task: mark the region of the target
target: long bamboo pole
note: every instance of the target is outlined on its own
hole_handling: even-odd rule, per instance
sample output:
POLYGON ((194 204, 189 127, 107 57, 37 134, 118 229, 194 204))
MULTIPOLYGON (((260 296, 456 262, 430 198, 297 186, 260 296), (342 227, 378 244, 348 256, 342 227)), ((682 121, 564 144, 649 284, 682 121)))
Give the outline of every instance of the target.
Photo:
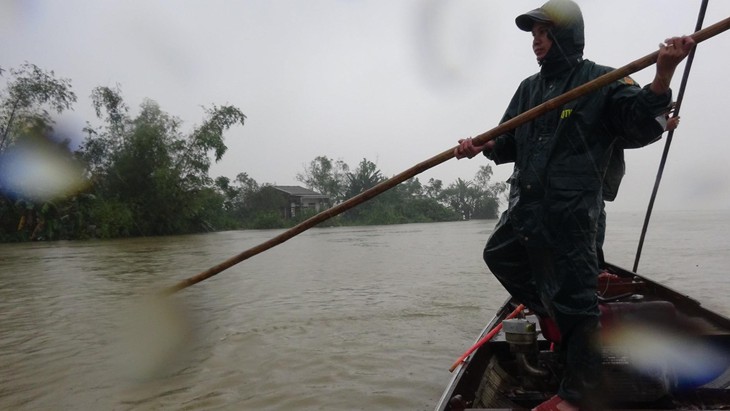
MULTIPOLYGON (((183 280, 162 291, 162 295, 169 295, 205 280, 247 259, 265 251, 290 239, 312 227, 340 214, 382 193, 415 176, 452 158, 456 147, 452 147, 416 165, 339 204, 321 212, 271 239, 238 254, 198 274, 183 280)), ((534 119, 571 101, 654 64, 657 60, 658 52, 656 51, 571 90, 515 117, 473 138, 475 144, 480 145, 502 134, 534 119)), ((695 42, 699 43, 730 29, 730 17, 729 17, 691 35, 695 42)))

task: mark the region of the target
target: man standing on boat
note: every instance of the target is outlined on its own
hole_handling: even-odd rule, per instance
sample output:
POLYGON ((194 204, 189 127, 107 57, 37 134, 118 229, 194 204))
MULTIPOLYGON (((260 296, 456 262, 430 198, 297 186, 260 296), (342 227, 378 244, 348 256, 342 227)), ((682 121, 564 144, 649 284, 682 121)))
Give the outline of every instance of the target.
MULTIPOLYGON (((484 250, 484 259, 491 271, 513 297, 542 318, 550 317, 557 325, 561 335, 561 348, 565 354, 565 372, 557 395, 539 406, 538 410, 569 410, 592 405, 600 379, 600 353, 595 343, 599 322, 599 313, 596 289, 599 269, 596 248, 597 223, 602 207, 602 184, 614 147, 643 146, 655 140, 657 135, 640 126, 666 111, 671 102, 670 82, 676 67, 688 54, 695 43, 690 37, 673 37, 660 46, 655 77, 650 85, 640 88, 629 76, 567 104, 480 146, 475 146, 470 138, 460 140, 455 152, 457 158, 472 157, 481 152, 497 164, 514 162, 514 171, 511 177, 508 209, 502 215, 484 250)), ((541 7, 516 17, 517 27, 533 34, 532 48, 540 65, 540 71, 520 84, 505 113, 503 122, 612 70, 582 58, 584 43, 584 25, 580 8, 572 0, 550 0, 541 7)))

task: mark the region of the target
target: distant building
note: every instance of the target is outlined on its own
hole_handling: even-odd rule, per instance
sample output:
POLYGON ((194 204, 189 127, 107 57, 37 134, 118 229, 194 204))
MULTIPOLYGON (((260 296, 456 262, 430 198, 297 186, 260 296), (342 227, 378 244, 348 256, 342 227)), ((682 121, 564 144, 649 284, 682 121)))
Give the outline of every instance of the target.
POLYGON ((306 211, 313 211, 317 213, 329 207, 329 197, 309 189, 298 186, 273 186, 274 189, 282 193, 287 197, 288 205, 282 212, 284 217, 288 219, 297 216, 306 211))

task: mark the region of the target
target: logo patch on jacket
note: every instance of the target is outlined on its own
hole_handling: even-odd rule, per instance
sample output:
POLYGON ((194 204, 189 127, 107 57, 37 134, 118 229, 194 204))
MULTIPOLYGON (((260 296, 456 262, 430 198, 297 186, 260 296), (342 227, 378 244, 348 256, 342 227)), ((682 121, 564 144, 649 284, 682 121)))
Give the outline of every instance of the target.
POLYGON ((564 119, 569 117, 572 113, 573 110, 571 109, 565 109, 561 111, 560 119, 564 119))
POLYGON ((627 85, 635 85, 637 84, 631 77, 627 76, 619 80, 619 83, 627 85))

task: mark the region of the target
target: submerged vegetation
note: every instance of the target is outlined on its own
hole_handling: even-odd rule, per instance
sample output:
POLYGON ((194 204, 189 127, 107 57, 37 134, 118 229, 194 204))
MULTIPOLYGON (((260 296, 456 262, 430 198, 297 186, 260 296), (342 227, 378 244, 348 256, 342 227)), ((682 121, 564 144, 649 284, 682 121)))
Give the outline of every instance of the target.
MULTIPOLYGON (((288 201, 270 183, 258 183, 242 170, 233 181, 227 177, 209 177, 210 165, 225 155, 224 133, 232 127, 245 125, 246 116, 238 107, 214 105, 205 109, 202 122, 190 131, 183 131, 181 119, 166 113, 154 100, 145 100, 139 108, 139 114, 132 116, 118 87, 96 87, 91 96, 99 126, 87 122, 82 143, 76 147, 55 126, 51 116, 71 109, 76 100, 70 80, 56 77, 54 73, 27 63, 16 69, 0 70, 6 84, 0 91, 0 242, 166 235, 236 229, 289 227, 313 215, 305 210, 292 218, 285 218, 288 201)), ((492 168, 483 165, 473 180, 459 180, 445 187, 441 180, 430 179, 425 185, 413 178, 371 200, 328 221, 329 225, 351 225, 449 221, 496 217, 504 183, 491 183, 492 168)), ((295 178, 308 188, 328 196, 330 207, 387 179, 374 163, 364 158, 354 169, 342 161, 318 155, 295 178)))

